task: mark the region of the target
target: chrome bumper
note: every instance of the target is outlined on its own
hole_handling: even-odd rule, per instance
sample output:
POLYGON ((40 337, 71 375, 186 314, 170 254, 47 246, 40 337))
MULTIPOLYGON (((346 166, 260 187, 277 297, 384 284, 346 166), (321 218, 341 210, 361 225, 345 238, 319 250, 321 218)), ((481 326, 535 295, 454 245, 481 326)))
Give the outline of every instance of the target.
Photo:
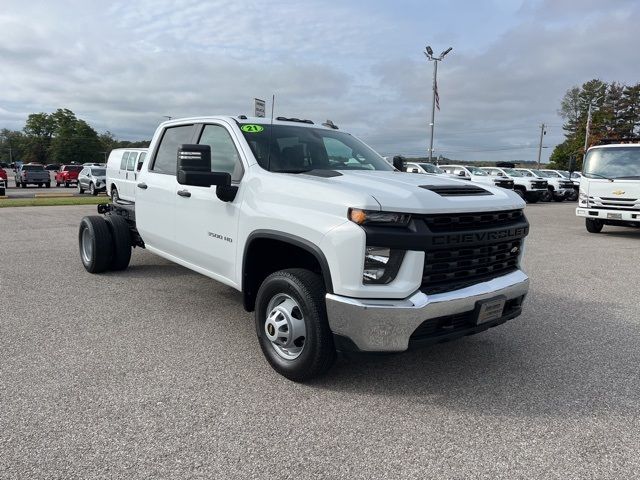
POLYGON ((330 294, 326 294, 326 301, 329 324, 333 333, 350 339, 362 351, 390 352, 407 350, 411 335, 421 323, 429 319, 467 312, 474 309, 477 301, 503 295, 507 301, 524 295, 528 292, 529 280, 526 274, 519 270, 509 274, 459 290, 439 294, 427 295, 420 291, 403 300, 356 299, 330 294))

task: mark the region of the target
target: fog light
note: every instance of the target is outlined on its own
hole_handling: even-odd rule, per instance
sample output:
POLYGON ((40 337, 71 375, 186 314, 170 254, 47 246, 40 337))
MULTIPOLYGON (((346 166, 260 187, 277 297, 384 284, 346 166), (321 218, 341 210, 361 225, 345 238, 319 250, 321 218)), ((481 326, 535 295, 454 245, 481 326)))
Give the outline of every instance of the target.
POLYGON ((386 284, 392 281, 396 276, 402 263, 405 252, 404 250, 395 250, 383 247, 373 247, 367 246, 364 258, 363 283, 368 284, 386 284))

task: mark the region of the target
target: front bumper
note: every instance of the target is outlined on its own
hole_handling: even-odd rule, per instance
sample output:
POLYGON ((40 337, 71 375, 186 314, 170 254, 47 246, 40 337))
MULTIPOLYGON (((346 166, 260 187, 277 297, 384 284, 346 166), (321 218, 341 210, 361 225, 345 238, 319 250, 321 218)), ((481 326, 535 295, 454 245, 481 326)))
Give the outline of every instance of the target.
MULTIPOLYGON (((330 294, 326 294, 326 301, 329 324, 333 333, 350 340, 360 351, 379 352, 397 352, 407 350, 412 335, 420 325, 427 320, 470 312, 474 310, 478 301, 503 295, 507 301, 526 296, 530 279, 520 269, 509 274, 455 291, 430 295, 418 291, 406 299, 398 300, 356 299, 330 294)), ((470 324, 467 329, 459 329, 456 333, 462 335, 486 328, 470 324)), ((506 320, 506 318, 481 326, 488 327, 506 320)))
POLYGON ((640 211, 635 211, 611 209, 598 209, 598 207, 576 207, 576 216, 583 217, 612 222, 618 221, 636 223, 640 223, 640 211), (616 214, 616 218, 612 216, 616 214), (618 219, 617 215, 621 215, 618 219))

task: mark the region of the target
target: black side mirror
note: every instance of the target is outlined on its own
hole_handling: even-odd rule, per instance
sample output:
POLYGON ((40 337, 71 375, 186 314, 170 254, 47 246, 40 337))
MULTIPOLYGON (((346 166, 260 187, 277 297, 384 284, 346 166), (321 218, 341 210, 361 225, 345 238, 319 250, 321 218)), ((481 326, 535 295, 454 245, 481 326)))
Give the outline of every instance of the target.
POLYGON ((400 171, 404 171, 404 160, 402 156, 394 156, 393 159, 393 167, 400 171))
POLYGON ((143 165, 144 161, 144 160, 142 161, 138 161, 136 168, 136 171, 140 171, 143 165))
POLYGON ((239 187, 231 185, 231 175, 226 172, 211 172, 211 150, 209 145, 184 144, 178 149, 177 162, 177 180, 179 184, 184 185, 207 187, 216 186, 216 196, 221 200, 226 202, 231 201, 235 198, 238 188, 239 187))
POLYGON ((458 171, 458 176, 465 177, 466 177, 466 173, 464 171, 460 171, 459 173, 458 171))
POLYGON ((570 176, 571 178, 571 174, 576 170, 576 161, 575 157, 571 157, 569 163, 569 170, 570 176))

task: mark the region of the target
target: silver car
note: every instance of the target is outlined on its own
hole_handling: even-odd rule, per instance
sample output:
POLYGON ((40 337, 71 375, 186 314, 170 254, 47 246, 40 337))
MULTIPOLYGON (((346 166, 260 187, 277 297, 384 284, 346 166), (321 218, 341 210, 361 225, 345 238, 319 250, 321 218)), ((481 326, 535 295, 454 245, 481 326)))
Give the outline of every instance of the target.
POLYGON ((89 190, 90 193, 95 196, 102 191, 106 191, 106 169, 102 167, 87 166, 81 170, 78 176, 78 191, 81 195, 85 190, 89 190))

